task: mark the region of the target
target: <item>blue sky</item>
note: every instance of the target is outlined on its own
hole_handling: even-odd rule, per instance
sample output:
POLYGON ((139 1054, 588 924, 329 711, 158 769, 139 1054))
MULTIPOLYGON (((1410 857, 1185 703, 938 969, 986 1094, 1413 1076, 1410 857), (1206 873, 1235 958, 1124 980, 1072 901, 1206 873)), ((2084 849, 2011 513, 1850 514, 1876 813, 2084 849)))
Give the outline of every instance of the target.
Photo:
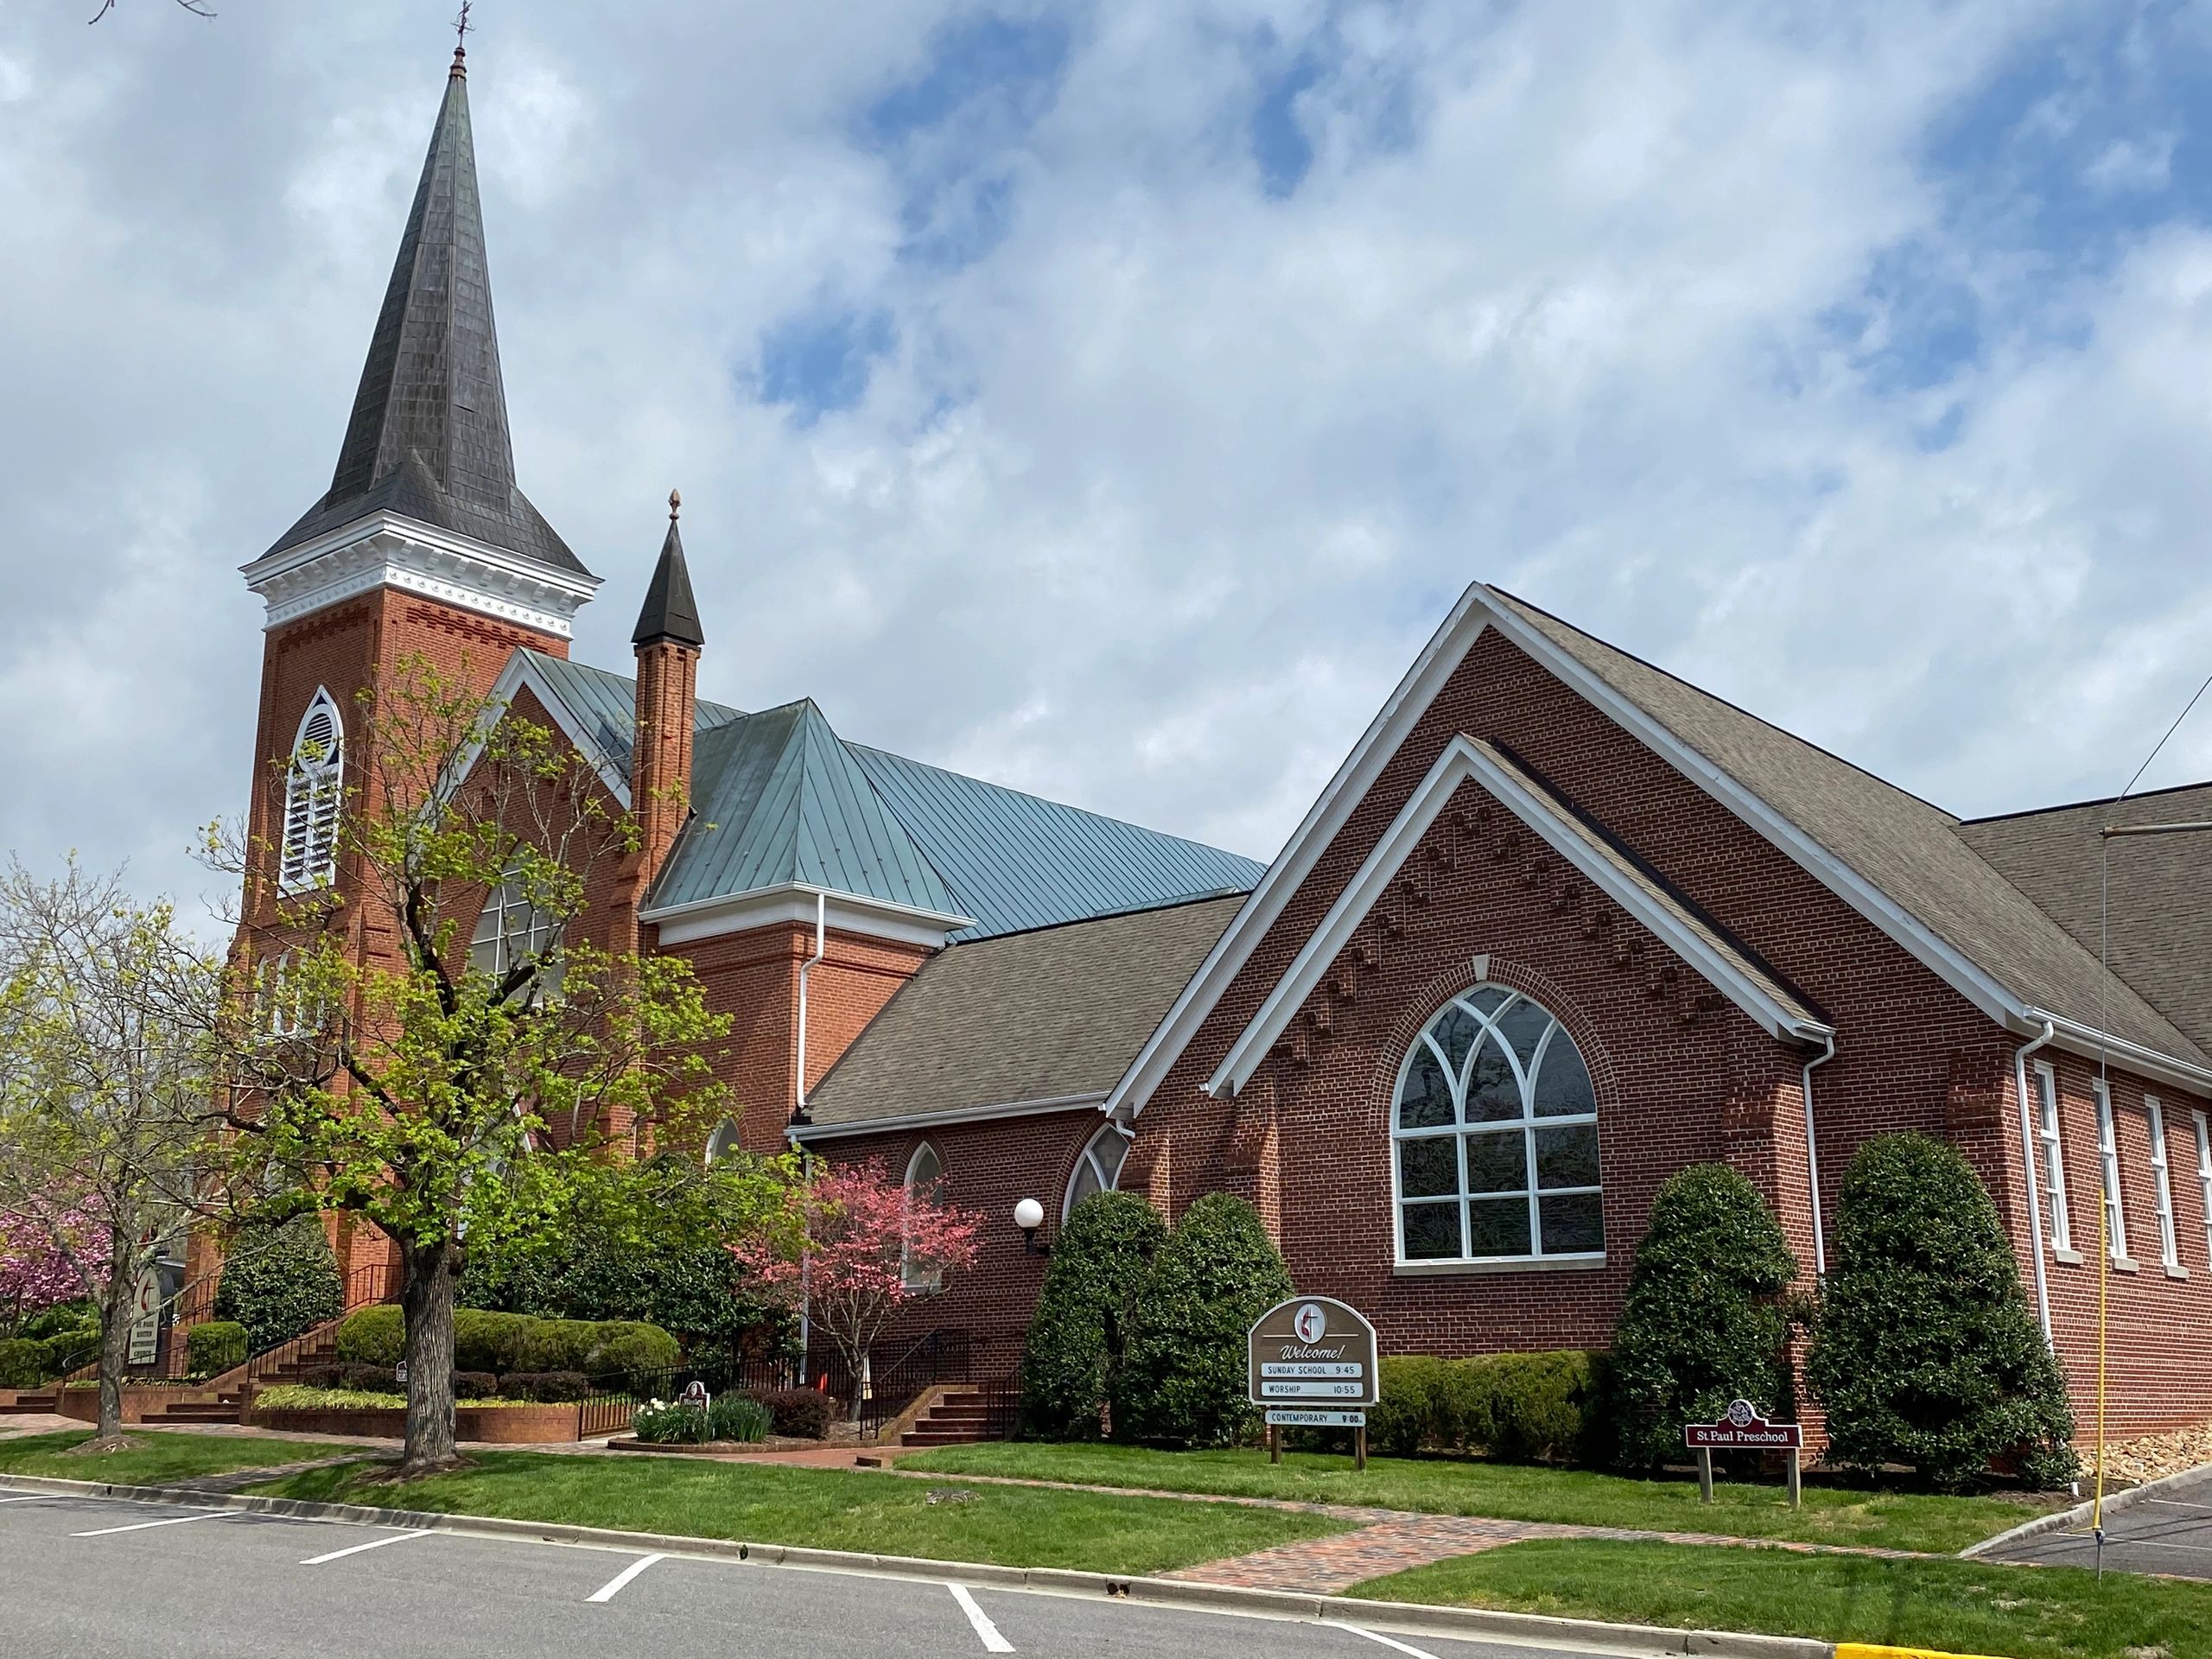
MULTIPOLYGON (((744 707, 813 695, 846 734, 1263 856, 1274 849, 1466 581, 1489 578, 1961 812, 2108 793, 2212 664, 2212 7, 2103 0, 1325 3, 1323 0, 1127 0, 1112 6, 862 0, 798 10, 676 0, 630 17, 570 0, 480 9, 471 77, 507 383, 524 487, 607 585, 579 623, 578 655, 620 667, 670 485, 680 486, 709 643, 702 689, 744 707)), ((37 862, 74 845, 190 890, 190 826, 239 804, 258 673, 257 611, 234 574, 323 489, 444 73, 448 3, 315 9, 234 1, 213 23, 132 0, 96 27, 46 6, 0 13, 0 206, 22 257, 0 265, 1 376, 0 743, 6 843, 37 862)), ((2212 777, 2212 718, 2199 715, 2146 781, 2212 777)))

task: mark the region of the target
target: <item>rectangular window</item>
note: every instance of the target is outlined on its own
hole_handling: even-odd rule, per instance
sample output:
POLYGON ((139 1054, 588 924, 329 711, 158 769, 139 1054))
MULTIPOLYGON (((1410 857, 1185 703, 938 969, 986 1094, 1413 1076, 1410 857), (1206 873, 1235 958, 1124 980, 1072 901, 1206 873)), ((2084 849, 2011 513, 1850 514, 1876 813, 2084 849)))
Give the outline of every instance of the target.
POLYGON ((2128 1258, 2114 1120, 2107 1086, 2100 1081, 2092 1084, 2096 1104, 2101 1171, 2103 1211, 2107 1252, 2115 1262, 2128 1258))
POLYGON ((2156 1097, 2145 1096, 2145 1104, 2148 1124, 2162 1262, 2168 1269, 2177 1269, 2180 1265, 2162 1105, 2156 1097))
POLYGON ((2053 1251, 2070 1251, 2072 1245, 2062 1147, 2058 1099, 2054 1069, 2045 1063, 2034 1067, 2038 1104, 2038 1137, 2043 1166, 2049 1246, 2053 1251))
POLYGON ((2205 1226, 2208 1262, 2212 1262, 2212 1122, 2203 1111, 2192 1114, 2196 1147, 2201 1206, 2205 1226))
POLYGON ((485 974, 503 977, 520 963, 537 957, 543 957, 531 1001, 556 998, 561 989, 562 967, 557 952, 548 949, 556 944, 556 927, 552 918, 540 915, 531 905, 518 881, 508 880, 487 896, 471 943, 471 965, 485 974))

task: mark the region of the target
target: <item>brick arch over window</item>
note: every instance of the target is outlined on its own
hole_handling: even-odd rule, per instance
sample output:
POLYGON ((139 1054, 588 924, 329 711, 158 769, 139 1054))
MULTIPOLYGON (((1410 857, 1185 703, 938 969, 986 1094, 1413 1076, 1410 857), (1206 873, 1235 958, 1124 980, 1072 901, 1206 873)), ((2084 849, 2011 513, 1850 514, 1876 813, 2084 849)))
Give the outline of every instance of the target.
POLYGON ((1601 1260, 1605 1241, 1597 1090, 1568 1025, 1535 997, 1488 976, 1445 1001, 1411 1041, 1397 1069, 1390 1124, 1395 1257, 1407 1266, 1487 1262, 1601 1260))

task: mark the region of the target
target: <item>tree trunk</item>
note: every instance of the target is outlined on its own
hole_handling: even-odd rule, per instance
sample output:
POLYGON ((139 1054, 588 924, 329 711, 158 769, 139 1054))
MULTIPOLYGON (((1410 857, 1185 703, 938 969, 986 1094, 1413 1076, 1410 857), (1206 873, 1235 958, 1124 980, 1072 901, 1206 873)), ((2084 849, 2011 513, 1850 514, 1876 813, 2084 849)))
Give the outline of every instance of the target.
POLYGON ((449 1468, 457 1463, 454 1378, 454 1321, 457 1282, 451 1243, 443 1239, 427 1246, 403 1246, 402 1305, 404 1322, 404 1355, 408 1370, 404 1448, 399 1473, 405 1478, 449 1468))
POLYGON ((120 1438, 123 1427, 123 1384, 127 1364, 137 1273, 136 1255, 123 1240, 111 1249, 110 1277, 100 1303, 97 1440, 104 1443, 120 1438))

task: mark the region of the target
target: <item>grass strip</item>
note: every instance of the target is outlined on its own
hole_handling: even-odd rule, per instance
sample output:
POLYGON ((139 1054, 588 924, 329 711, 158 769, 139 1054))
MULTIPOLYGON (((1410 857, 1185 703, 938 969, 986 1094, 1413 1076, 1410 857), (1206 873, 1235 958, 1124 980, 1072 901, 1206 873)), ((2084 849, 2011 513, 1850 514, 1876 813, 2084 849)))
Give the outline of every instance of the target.
POLYGON ((1949 1553, 2072 1501, 1969 1497, 1869 1491, 1808 1482, 1801 1510, 1789 1510, 1779 1485, 1721 1482, 1713 1506, 1700 1505, 1694 1479, 1654 1478, 1454 1459, 1373 1459, 1363 1476, 1348 1456, 1289 1453, 1275 1466, 1258 1449, 1177 1452, 1099 1444, 1063 1445, 1014 1442, 950 1447, 899 1460, 902 1469, 1048 1479, 1132 1490, 1268 1497, 1372 1506, 1438 1514, 1949 1553))
POLYGON ((481 1452, 462 1471, 401 1484, 375 1481, 357 1466, 308 1471, 255 1489, 278 1497, 948 1560, 1144 1575, 1343 1531, 1345 1524, 1326 1517, 1224 1505, 975 1484, 939 1487, 880 1474, 633 1455, 613 1457, 481 1452))
POLYGON ((91 1454, 72 1453, 69 1449, 92 1439, 92 1430, 72 1430, 0 1441, 0 1472, 126 1484, 156 1484, 246 1469, 270 1467, 359 1451, 357 1447, 322 1441, 221 1436, 126 1427, 125 1433, 135 1443, 126 1450, 91 1454))
POLYGON ((2088 1570, 1955 1560, 1915 1560, 1611 1540, 1549 1540, 1517 1543, 1368 1580, 1348 1592, 1358 1598, 1485 1608, 1679 1628, 1728 1630, 2030 1659, 2203 1659, 2212 1655, 2212 1586, 2110 1572, 2101 1583, 2088 1570))

